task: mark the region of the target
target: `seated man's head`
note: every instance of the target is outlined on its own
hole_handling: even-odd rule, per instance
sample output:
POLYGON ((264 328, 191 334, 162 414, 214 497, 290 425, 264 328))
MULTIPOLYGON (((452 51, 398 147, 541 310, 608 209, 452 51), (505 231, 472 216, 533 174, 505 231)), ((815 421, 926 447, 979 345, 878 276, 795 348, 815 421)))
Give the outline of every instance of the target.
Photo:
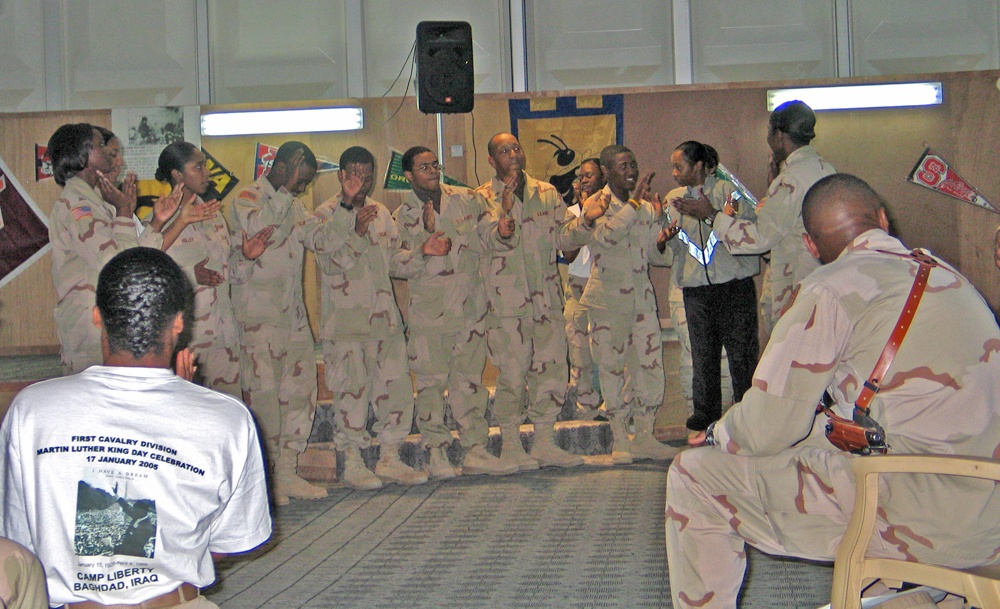
POLYGON ((176 263, 167 254, 155 249, 139 247, 126 250, 113 257, 101 271, 98 280, 94 323, 102 331, 102 345, 105 365, 168 367, 186 324, 186 317, 190 311, 193 298, 190 283, 176 263))
POLYGON ((868 184, 856 176, 842 173, 824 177, 811 187, 803 200, 802 215, 807 235, 803 237, 806 246, 812 255, 825 264, 834 261, 854 239, 866 231, 878 228, 888 232, 888 221, 882 199, 868 184))

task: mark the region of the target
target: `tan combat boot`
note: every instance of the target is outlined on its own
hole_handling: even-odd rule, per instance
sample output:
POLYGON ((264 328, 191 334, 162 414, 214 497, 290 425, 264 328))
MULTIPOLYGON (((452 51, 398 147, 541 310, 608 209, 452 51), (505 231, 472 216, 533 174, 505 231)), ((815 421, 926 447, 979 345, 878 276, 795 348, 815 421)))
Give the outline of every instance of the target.
POLYGON ((308 482, 296 474, 296 470, 298 454, 289 450, 283 450, 275 465, 274 478, 274 489, 275 501, 277 505, 287 504, 288 498, 315 499, 326 497, 328 494, 326 489, 308 482))
POLYGON ((628 464, 632 463, 632 455, 630 451, 630 440, 627 432, 625 414, 619 412, 609 417, 609 423, 612 434, 611 456, 613 464, 628 464))
POLYGON ((409 486, 424 484, 429 480, 426 472, 415 470, 402 462, 399 457, 399 444, 381 445, 380 458, 375 467, 375 475, 385 483, 396 483, 409 486))
POLYGON ((584 459, 579 455, 570 453, 562 449, 555 443, 554 432, 554 423, 534 423, 534 442, 530 454, 532 458, 536 459, 541 467, 553 466, 560 467, 570 467, 582 465, 584 459))
POLYGON ((527 454, 524 450, 521 439, 520 428, 519 424, 512 426, 506 426, 501 428, 502 445, 500 460, 506 467, 512 465, 517 468, 517 471, 527 471, 540 469, 538 461, 527 454))
POLYGON ((462 469, 462 475, 479 475, 483 474, 492 475, 506 475, 518 472, 519 468, 514 464, 504 462, 500 459, 492 455, 481 445, 476 445, 469 449, 464 458, 462 469))
POLYGON ((679 453, 680 449, 666 445, 657 440, 653 434, 654 422, 654 413, 641 414, 634 417, 635 427, 635 435, 631 442, 631 451, 633 460, 642 460, 646 459, 659 460, 668 460, 673 458, 679 453))
POLYGON ((431 479, 448 479, 458 477, 458 472, 455 467, 450 464, 445 447, 431 447, 427 470, 428 477, 431 479))
POLYGON ((359 490, 375 490, 382 487, 382 481, 373 473, 368 469, 358 448, 350 446, 344 451, 345 459, 342 481, 346 486, 359 490))

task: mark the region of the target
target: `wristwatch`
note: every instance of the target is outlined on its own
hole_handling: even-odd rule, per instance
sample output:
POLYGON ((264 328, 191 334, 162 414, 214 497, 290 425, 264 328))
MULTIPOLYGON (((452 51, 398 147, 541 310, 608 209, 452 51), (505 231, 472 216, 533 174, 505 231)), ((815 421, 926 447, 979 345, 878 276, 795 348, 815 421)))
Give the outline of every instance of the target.
POLYGON ((708 446, 716 446, 716 441, 714 435, 714 431, 716 422, 712 422, 705 430, 705 439, 704 444, 708 446))
POLYGON ((706 225, 711 226, 713 225, 715 216, 720 212, 718 210, 714 210, 712 214, 708 217, 707 217, 702 221, 704 221, 706 225))

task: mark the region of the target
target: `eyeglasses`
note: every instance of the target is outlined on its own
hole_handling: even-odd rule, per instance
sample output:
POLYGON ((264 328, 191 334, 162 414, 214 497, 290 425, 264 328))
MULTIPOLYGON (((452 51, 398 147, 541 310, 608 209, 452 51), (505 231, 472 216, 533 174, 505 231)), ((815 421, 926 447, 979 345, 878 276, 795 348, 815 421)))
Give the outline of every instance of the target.
POLYGON ((432 163, 424 163, 416 166, 413 170, 425 173, 430 173, 440 171, 441 167, 439 162, 436 161, 432 163))

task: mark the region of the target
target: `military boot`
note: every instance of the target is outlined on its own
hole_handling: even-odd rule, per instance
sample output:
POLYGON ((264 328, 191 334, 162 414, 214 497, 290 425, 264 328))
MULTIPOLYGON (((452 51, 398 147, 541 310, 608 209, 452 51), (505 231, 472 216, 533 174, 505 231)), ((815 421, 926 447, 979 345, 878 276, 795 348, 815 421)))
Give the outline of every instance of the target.
POLYGON ((538 461, 527 454, 524 450, 521 438, 520 429, 520 425, 509 426, 501 427, 502 447, 500 460, 505 466, 512 465, 516 467, 518 471, 527 471, 540 469, 538 461))
POLYGON ((467 451, 463 462, 462 471, 462 475, 477 475, 481 474, 496 475, 506 475, 518 472, 518 467, 514 464, 504 462, 490 454, 483 445, 476 445, 467 451))
POLYGON ((399 444, 381 445, 380 458, 375 467, 375 475, 385 483, 396 483, 409 486, 424 484, 429 480, 426 472, 414 470, 399 459, 399 444))
POLYGON ((650 459, 655 460, 670 460, 679 453, 680 449, 666 445, 657 440, 653 434, 654 422, 654 413, 634 416, 635 430, 635 435, 631 442, 631 453, 634 460, 650 459))
POLYGON ((288 450, 284 450, 275 465, 274 478, 274 493, 276 505, 282 505, 287 504, 288 498, 315 499, 326 497, 328 493, 326 489, 308 482, 296 474, 298 453, 288 450))
POLYGON ((613 464, 628 464, 632 463, 632 455, 630 451, 630 440, 627 432, 626 421, 624 413, 619 412, 609 417, 609 423, 612 435, 611 455, 613 464))
POLYGON ((555 466, 560 467, 571 467, 583 464, 583 458, 579 455, 570 453, 562 449, 555 443, 554 432, 554 423, 534 423, 534 442, 530 454, 532 458, 536 459, 541 467, 555 466))
POLYGON ((428 477, 431 479, 447 479, 454 478, 459 475, 455 467, 450 464, 445 447, 431 447, 427 470, 428 477))
POLYGON ((359 490, 375 490, 382 487, 382 480, 368 469, 358 448, 349 446, 344 451, 345 458, 342 482, 347 486, 359 490))

